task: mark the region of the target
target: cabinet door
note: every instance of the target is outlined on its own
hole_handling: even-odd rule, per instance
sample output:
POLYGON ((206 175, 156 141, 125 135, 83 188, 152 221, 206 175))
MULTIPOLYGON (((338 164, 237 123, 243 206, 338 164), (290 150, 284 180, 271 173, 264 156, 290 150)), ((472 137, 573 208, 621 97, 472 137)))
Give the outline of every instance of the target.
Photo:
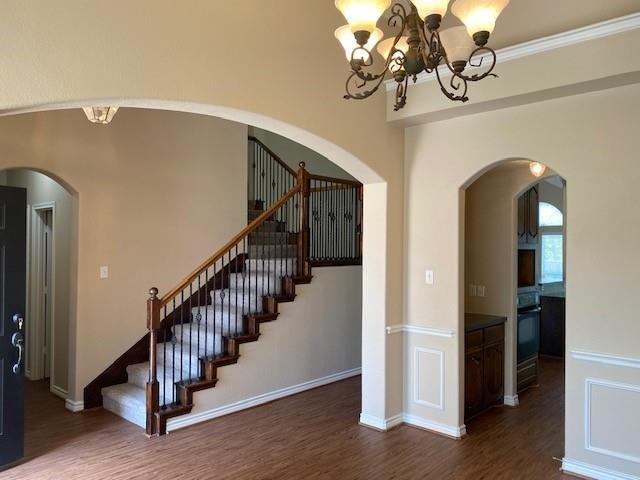
POLYGON ((529 237, 529 241, 537 241, 539 226, 539 202, 538 187, 534 186, 528 191, 527 196, 528 207, 527 209, 528 213, 527 217, 527 233, 529 237))
POLYGON ((517 211, 517 227, 518 241, 522 242, 526 241, 527 228, 526 221, 526 205, 527 197, 526 192, 518 198, 517 211))
POLYGON ((468 350, 465 355, 465 418, 469 418, 483 409, 483 356, 482 349, 468 350))
POLYGON ((484 398, 483 402, 486 407, 497 403, 503 403, 503 390, 504 368, 504 348, 502 343, 485 346, 483 354, 484 372, 484 398))

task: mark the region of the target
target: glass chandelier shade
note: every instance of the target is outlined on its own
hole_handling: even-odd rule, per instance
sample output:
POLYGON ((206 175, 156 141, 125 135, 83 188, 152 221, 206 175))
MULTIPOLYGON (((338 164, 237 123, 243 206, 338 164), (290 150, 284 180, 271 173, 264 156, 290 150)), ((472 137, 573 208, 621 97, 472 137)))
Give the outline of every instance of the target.
POLYGON ((351 61, 352 57, 352 52, 354 60, 360 60, 364 62, 368 62, 370 58, 369 53, 378 42, 383 37, 383 33, 380 29, 376 28, 371 33, 369 39, 362 49, 357 47, 359 47, 349 25, 345 25, 335 30, 334 35, 344 49, 348 61, 351 61))
MULTIPOLYGON (((386 60, 389 56, 393 47, 394 38, 389 38, 382 41, 377 45, 377 49, 381 56, 386 60)), ((396 51, 393 55, 392 59, 389 63, 389 69, 392 73, 402 69, 401 60, 403 57, 402 53, 396 51)), ((402 36, 399 40, 395 47, 395 49, 405 53, 409 50, 409 46, 407 42, 408 38, 407 36, 402 36)))
POLYGON ((458 26, 443 30, 440 34, 440 40, 447 53, 448 59, 450 62, 463 61, 467 62, 471 54, 476 48, 476 46, 464 26, 458 26))
POLYGON ((444 16, 447 10, 448 6, 450 0, 411 0, 418 12, 419 16, 423 21, 428 15, 437 14, 441 16, 444 16))
POLYGON ((509 3, 510 0, 456 0, 453 4, 451 9, 452 13, 460 19, 465 25, 470 36, 476 33, 485 31, 489 33, 493 32, 497 18, 503 10, 509 3))
POLYGON ((392 0, 335 0, 335 6, 345 17, 353 33, 364 31, 371 33, 375 31, 377 22, 386 9, 390 6, 392 0))
POLYGON ((547 167, 543 164, 538 162, 530 162, 529 167, 530 171, 534 176, 539 178, 543 175, 546 170, 547 167))
POLYGON ((90 122, 100 124, 106 124, 110 123, 112 119, 118 110, 119 107, 108 106, 104 107, 83 107, 84 112, 90 122))

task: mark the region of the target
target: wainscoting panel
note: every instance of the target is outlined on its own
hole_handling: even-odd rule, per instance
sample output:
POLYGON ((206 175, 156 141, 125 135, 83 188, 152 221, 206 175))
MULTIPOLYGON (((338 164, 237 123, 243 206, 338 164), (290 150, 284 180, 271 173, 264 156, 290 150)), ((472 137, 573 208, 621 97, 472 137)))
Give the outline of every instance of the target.
POLYGON ((413 401, 418 404, 442 410, 444 409, 444 392, 445 388, 444 383, 444 352, 439 350, 432 349, 424 347, 416 347, 414 351, 414 389, 413 401))
POLYGON ((636 385, 613 382, 607 380, 588 378, 585 383, 585 449, 601 454, 640 464, 640 440, 638 436, 640 432, 640 385, 636 385), (631 442, 627 441, 634 438, 639 441, 631 442))

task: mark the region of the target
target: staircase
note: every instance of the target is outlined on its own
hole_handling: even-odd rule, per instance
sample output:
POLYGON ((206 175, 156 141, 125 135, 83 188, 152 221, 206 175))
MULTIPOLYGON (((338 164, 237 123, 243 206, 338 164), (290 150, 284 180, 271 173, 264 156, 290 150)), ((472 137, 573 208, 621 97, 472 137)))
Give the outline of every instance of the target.
POLYGON ((194 392, 217 386, 217 368, 239 362, 241 344, 256 341, 260 338, 260 323, 277 320, 279 303, 295 301, 295 285, 312 282, 311 265, 341 265, 361 263, 360 219, 362 212, 361 185, 354 182, 309 175, 301 162, 299 171, 295 172, 257 140, 253 139, 253 184, 249 193, 258 196, 248 203, 248 225, 222 248, 199 266, 176 287, 159 299, 157 289, 152 288, 147 303, 147 326, 150 333, 122 356, 85 389, 85 401, 101 402, 104 408, 144 428, 149 436, 166 434, 167 419, 192 412, 194 392), (284 194, 279 195, 288 185, 292 185, 284 194))

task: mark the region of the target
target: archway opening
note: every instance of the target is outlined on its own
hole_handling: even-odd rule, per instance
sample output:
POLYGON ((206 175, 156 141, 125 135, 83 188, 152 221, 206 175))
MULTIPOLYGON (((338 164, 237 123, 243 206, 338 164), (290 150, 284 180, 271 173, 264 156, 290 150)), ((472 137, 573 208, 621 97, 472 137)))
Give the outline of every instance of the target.
POLYGON ((543 172, 530 160, 507 160, 493 165, 476 176, 464 187, 464 270, 461 280, 462 303, 464 313, 460 349, 462 357, 460 377, 464 379, 460 405, 469 436, 485 433, 506 422, 510 425, 504 434, 515 435, 532 427, 533 417, 545 423, 545 438, 532 438, 551 457, 561 458, 564 450, 564 344, 566 186, 565 180, 548 167, 543 172))
POLYGON ((74 382, 75 336, 74 308, 75 310, 77 252, 75 239, 77 234, 77 193, 67 182, 50 172, 36 168, 11 168, 0 171, 0 188, 24 189, 26 193, 26 293, 24 320, 25 352, 24 365, 25 377, 29 380, 26 395, 40 395, 44 392, 51 393, 67 401, 74 382))

